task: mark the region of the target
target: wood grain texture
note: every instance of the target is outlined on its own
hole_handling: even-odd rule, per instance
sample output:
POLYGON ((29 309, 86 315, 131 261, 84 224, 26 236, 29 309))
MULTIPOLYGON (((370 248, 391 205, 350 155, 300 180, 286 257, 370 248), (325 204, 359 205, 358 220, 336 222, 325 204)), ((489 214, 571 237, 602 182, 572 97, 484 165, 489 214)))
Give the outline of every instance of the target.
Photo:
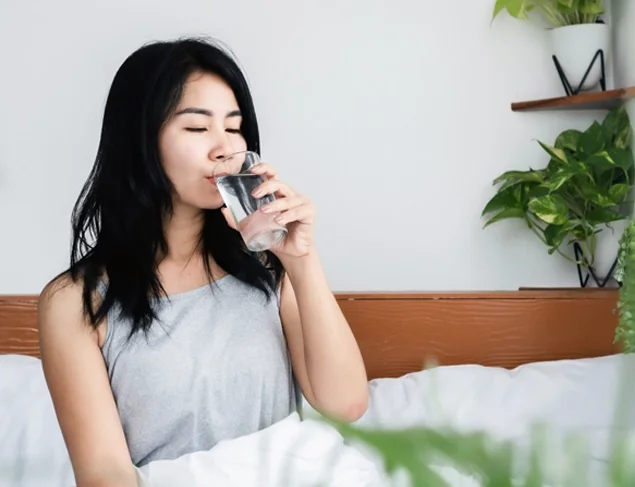
MULTIPOLYGON (((429 359, 441 365, 477 364, 510 368, 529 362, 602 356, 618 352, 613 340, 617 319, 615 312, 618 295, 615 289, 597 290, 566 289, 562 290, 527 289, 519 291, 486 292, 336 293, 339 304, 349 322, 361 349, 370 378, 398 376, 421 369, 429 359)), ((14 353, 38 356, 36 315, 37 311, 37 296, 0 296, 0 353, 14 353)))
POLYGON ((512 111, 562 110, 593 110, 604 109, 609 110, 618 106, 635 97, 635 87, 624 88, 605 91, 587 93, 571 96, 558 97, 546 99, 518 102, 512 103, 511 106, 512 111))
POLYGON ((618 352, 613 340, 617 319, 616 311, 617 291, 589 292, 580 290, 575 291, 528 291, 430 296, 421 295, 418 299, 382 296, 378 299, 366 296, 356 299, 349 296, 339 302, 361 347, 369 377, 396 377, 422 368, 428 360, 442 365, 475 364, 511 368, 529 362, 602 356, 618 352))
POLYGON ((37 296, 0 296, 0 354, 18 354, 34 356, 39 356, 39 350, 37 324, 36 316, 37 312, 37 296))

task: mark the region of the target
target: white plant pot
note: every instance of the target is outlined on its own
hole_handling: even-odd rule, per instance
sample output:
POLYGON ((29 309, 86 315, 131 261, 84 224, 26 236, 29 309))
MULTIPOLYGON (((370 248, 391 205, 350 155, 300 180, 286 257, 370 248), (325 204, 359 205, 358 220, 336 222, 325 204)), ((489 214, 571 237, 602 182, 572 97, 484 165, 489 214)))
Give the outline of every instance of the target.
MULTIPOLYGON (((604 50, 605 72, 609 72, 606 64, 610 58, 609 53, 611 44, 610 37, 610 30, 607 24, 583 24, 560 27, 550 30, 552 53, 556 56, 571 87, 575 91, 579 86, 597 51, 601 49, 604 50)), ((587 77, 581 91, 594 90, 599 84, 601 77, 601 59, 597 58, 592 69, 587 77)))

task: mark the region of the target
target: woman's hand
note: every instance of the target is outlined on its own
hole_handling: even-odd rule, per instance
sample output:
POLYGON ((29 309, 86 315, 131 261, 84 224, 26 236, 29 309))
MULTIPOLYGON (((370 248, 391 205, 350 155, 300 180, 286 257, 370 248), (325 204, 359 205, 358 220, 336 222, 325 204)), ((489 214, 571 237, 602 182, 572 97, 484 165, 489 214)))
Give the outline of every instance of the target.
MULTIPOLYGON (((276 170, 271 165, 260 163, 252 167, 251 172, 264 177, 265 182, 254 190, 253 197, 260 198, 269 194, 276 196, 275 200, 263 206, 258 210, 268 214, 277 214, 274 221, 288 228, 288 234, 284 239, 270 250, 279 258, 288 257, 304 257, 313 251, 314 239, 315 207, 308 198, 299 194, 278 179, 276 170)), ((222 211, 230 225, 235 228, 231 216, 225 207, 222 211)))

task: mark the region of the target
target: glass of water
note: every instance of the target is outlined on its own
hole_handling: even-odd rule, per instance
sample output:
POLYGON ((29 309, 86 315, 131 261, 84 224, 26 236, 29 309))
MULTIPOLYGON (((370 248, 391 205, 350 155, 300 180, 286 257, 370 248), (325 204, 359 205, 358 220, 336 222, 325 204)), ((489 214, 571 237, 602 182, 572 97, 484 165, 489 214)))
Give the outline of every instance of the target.
POLYGON ((260 162, 260 157, 256 152, 246 151, 233 154, 220 161, 215 169, 216 176, 214 178, 225 204, 229 210, 240 233, 248 249, 255 252, 268 250, 284 239, 287 233, 286 227, 277 223, 274 219, 280 213, 263 213, 259 208, 276 199, 273 195, 266 195, 260 198, 256 198, 251 194, 257 187, 265 181, 264 177, 250 172, 251 168, 260 162))

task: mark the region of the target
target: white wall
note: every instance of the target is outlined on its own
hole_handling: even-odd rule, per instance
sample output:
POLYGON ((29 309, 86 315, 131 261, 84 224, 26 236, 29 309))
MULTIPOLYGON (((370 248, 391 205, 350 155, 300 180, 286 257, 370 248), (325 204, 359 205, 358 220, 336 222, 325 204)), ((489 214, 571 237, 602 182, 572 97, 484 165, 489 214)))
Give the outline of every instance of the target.
POLYGON ((98 140, 102 107, 114 72, 128 54, 148 40, 201 33, 219 37, 231 45, 242 61, 252 85, 262 126, 264 159, 278 166, 284 178, 315 200, 319 210, 318 244, 334 290, 449 290, 514 289, 520 286, 576 285, 575 268, 557 256, 548 256, 545 247, 519 222, 505 222, 483 230, 479 212, 492 194, 491 180, 506 169, 544 166, 547 160, 534 139, 551 140, 564 128, 585 128, 597 113, 511 113, 510 101, 560 95, 563 91, 546 48, 545 34, 538 27, 502 17, 490 27, 491 0, 433 1, 342 0, 199 0, 112 0, 98 3, 80 0, 34 1, 2 0, 0 7, 0 57, 3 61, 0 92, 0 293, 35 293, 68 262, 70 210, 92 163, 98 140))
MULTIPOLYGON (((631 0, 613 0, 613 17, 615 20, 614 40, 616 57, 621 61, 615 65, 615 81, 620 86, 635 86, 635 1, 631 0)), ((627 105, 632 122, 635 123, 635 100, 631 100, 627 105)))

